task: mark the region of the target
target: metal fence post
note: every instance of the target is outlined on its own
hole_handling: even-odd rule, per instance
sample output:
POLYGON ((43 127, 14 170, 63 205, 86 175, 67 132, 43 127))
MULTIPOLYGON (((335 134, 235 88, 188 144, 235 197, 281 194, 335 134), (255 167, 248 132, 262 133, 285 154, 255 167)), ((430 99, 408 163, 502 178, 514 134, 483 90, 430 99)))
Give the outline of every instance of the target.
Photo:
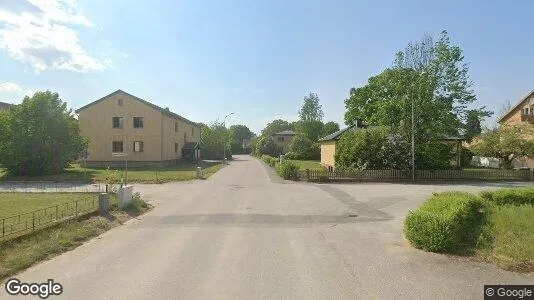
POLYGON ((32 215, 32 231, 34 231, 35 225, 35 212, 33 212, 32 215))

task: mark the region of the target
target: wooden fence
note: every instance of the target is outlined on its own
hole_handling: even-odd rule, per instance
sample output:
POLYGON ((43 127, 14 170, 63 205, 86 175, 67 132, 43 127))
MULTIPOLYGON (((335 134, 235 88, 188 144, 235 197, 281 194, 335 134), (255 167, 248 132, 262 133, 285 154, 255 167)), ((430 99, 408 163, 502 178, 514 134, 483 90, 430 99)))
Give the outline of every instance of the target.
MULTIPOLYGON (((420 181, 452 181, 456 180, 473 181, 534 181, 534 174, 532 170, 515 170, 493 169, 474 169, 470 170, 415 170, 415 180, 420 181)), ((336 170, 332 171, 312 170, 299 170, 299 176, 302 180, 313 181, 411 181, 412 179, 412 172, 408 170, 336 170)))

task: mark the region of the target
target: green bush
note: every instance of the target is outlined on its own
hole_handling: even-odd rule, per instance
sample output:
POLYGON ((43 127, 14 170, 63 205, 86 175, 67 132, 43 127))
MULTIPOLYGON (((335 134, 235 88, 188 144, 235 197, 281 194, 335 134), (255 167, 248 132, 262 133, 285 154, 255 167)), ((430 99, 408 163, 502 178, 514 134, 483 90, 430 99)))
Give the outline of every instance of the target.
POLYGON ((278 161, 278 159, 274 157, 270 157, 269 164, 271 167, 275 167, 275 166, 278 161))
POLYGON ((270 165, 270 161, 272 157, 268 155, 264 154, 262 156, 261 154, 261 158, 265 163, 270 165))
POLYGON ((409 213, 405 220, 404 227, 405 235, 414 247, 427 251, 438 252, 449 252, 462 253, 474 249, 483 224, 485 223, 485 215, 479 211, 483 208, 483 202, 476 196, 468 193, 460 192, 446 192, 433 195, 418 209, 409 213))
POLYGON ((297 158, 296 157, 294 153, 290 151, 291 152, 288 152, 284 155, 285 159, 289 160, 293 160, 297 158))
POLYGON ((287 180, 297 180, 298 178, 298 172, 299 168, 295 163, 286 160, 277 166, 277 173, 283 178, 287 180))
POLYGON ((527 204, 534 205, 534 187, 522 187, 518 188, 511 188, 503 189, 492 191, 484 191, 480 193, 481 197, 488 201, 492 202, 498 205, 503 205, 507 204, 518 205, 527 204))

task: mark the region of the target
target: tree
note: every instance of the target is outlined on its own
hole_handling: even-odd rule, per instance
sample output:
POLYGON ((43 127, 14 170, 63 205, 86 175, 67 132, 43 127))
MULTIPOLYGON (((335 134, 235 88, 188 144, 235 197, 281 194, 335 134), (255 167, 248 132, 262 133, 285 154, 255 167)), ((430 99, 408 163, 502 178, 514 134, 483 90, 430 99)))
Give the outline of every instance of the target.
POLYGON ((323 119, 323 113, 321 105, 320 105, 318 96, 314 93, 310 93, 309 95, 304 97, 304 102, 302 107, 299 111, 299 120, 296 124, 295 129, 296 132, 303 135, 313 142, 316 142, 322 134, 323 128, 322 117, 323 119))
POLYGON ((275 142, 274 141, 271 136, 265 136, 259 138, 256 144, 255 151, 256 156, 260 156, 263 154, 274 156, 277 155, 277 151, 275 142))
POLYGON ((287 121, 279 119, 275 120, 271 121, 273 122, 268 123, 266 127, 261 131, 261 136, 265 137, 269 137, 279 132, 287 130, 293 130, 292 125, 287 121))
POLYGON ((465 125, 465 137, 468 142, 471 142, 474 137, 478 135, 482 132, 480 117, 476 111, 469 111, 467 115, 467 119, 465 125))
POLYGON ((245 141, 247 144, 254 135, 247 126, 243 125, 233 125, 229 128, 231 135, 231 152, 234 154, 239 154, 250 153, 250 151, 246 151, 244 148, 245 141))
POLYGON ((410 146, 401 135, 385 127, 372 127, 372 128, 346 132, 340 139, 336 148, 335 158, 337 167, 344 168, 369 169, 408 169, 410 165, 410 146))
POLYGON ((322 137, 329 135, 336 132, 340 130, 340 127, 338 123, 331 121, 324 124, 322 133, 322 137))
POLYGON ((290 155, 293 159, 302 160, 313 160, 320 159, 320 147, 315 143, 310 140, 306 137, 302 135, 296 135, 292 140, 289 145, 289 151, 290 155))
POLYGON ((309 95, 304 97, 304 102, 302 107, 299 111, 299 120, 304 122, 315 121, 322 121, 323 115, 322 107, 319 102, 319 97, 314 93, 309 93, 309 95))
POLYGON ((534 155, 534 141, 532 138, 534 131, 532 125, 527 124, 523 125, 504 125, 484 133, 474 140, 470 149, 478 156, 501 158, 504 168, 512 168, 515 161, 521 157, 534 155))
POLYGON ((231 156, 231 151, 230 147, 231 141, 230 139, 231 135, 229 130, 224 126, 222 122, 213 122, 210 126, 206 125, 201 126, 201 147, 202 155, 204 159, 223 159, 225 153, 227 156, 231 156))
POLYGON ((60 99, 58 93, 47 92, 36 92, 31 98, 26 96, 21 104, 11 108, 2 118, 2 138, 0 142, 0 157, 3 157, 3 164, 12 175, 32 175, 55 174, 62 172, 72 162, 80 157, 83 150, 87 147, 88 141, 80 136, 79 124, 71 110, 67 108, 67 104, 60 99))
MULTIPOLYGON (((421 168, 436 165, 437 159, 442 159, 447 146, 439 142, 440 135, 459 135, 459 130, 466 127, 469 114, 477 115, 479 120, 492 114, 485 107, 473 108, 473 104, 476 99, 468 73, 468 66, 463 62, 464 58, 459 47, 451 44, 447 32, 443 31, 435 43, 430 35, 425 36, 420 42, 408 44, 405 50, 397 53, 396 59, 393 67, 387 69, 378 75, 371 77, 365 86, 351 89, 345 103, 346 107, 345 122, 350 125, 360 120, 369 125, 397 128, 402 137, 409 141, 413 132, 416 148, 416 154, 420 155, 416 160, 416 167, 421 168), (414 129, 412 132, 412 102, 414 109, 414 129)), ((473 125, 471 120, 469 126, 473 125)))

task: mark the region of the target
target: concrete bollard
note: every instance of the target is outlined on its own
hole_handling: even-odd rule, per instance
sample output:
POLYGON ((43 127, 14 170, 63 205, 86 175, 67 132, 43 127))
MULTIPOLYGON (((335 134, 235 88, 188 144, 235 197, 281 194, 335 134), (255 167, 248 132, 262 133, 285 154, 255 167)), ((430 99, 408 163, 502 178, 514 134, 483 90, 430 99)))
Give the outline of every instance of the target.
POLYGON ((196 174, 197 178, 200 178, 198 179, 202 178, 202 170, 200 166, 198 166, 196 170, 197 173, 196 174))
POLYGON ((123 208, 127 206, 132 202, 133 196, 133 186, 123 186, 123 187, 119 189, 118 193, 119 201, 119 208, 123 208))
POLYGON ((102 216, 108 216, 109 212, 109 195, 106 193, 100 193, 99 196, 99 214, 102 216))

